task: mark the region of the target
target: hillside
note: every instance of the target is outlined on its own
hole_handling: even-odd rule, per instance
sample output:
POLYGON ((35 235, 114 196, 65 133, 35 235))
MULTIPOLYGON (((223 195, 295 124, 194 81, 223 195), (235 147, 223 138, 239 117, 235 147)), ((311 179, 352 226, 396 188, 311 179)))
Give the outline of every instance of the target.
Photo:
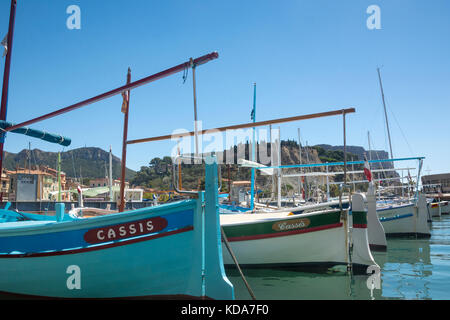
MULTIPOLYGON (((172 160, 169 156, 162 158, 155 158, 150 161, 149 166, 144 166, 137 172, 135 177, 131 182, 132 184, 152 188, 163 190, 168 190, 172 189, 172 160)), ((237 150, 241 147, 245 159, 249 159, 249 144, 241 144, 224 152, 216 154, 218 158, 223 160, 220 166, 222 178, 228 179, 228 174, 232 181, 245 180, 250 180, 251 174, 251 169, 238 166, 237 164, 226 165, 226 156, 230 151, 233 156, 233 163, 237 163, 237 150)), ((335 162, 343 161, 344 157, 344 153, 337 146, 336 149, 329 148, 326 150, 322 147, 315 146, 302 149, 301 163, 312 163, 335 162)), ((184 189, 195 189, 202 188, 204 183, 204 165, 182 164, 182 185, 184 189)), ((281 151, 282 165, 300 164, 299 150, 298 144, 294 141, 281 141, 281 151)), ((272 177, 263 175, 257 170, 256 179, 256 183, 259 189, 267 193, 272 189, 272 177)), ((298 178, 285 178, 283 181, 283 190, 298 190, 298 178)), ((347 152, 347 161, 360 160, 359 155, 347 152)), ((325 183, 317 178, 306 178, 307 183, 320 184, 325 183)), ((329 179, 330 182, 337 181, 342 181, 343 175, 338 175, 329 179)), ((283 171, 284 174, 293 173, 297 173, 300 169, 289 169, 283 171)), ((329 171, 342 171, 342 167, 330 167, 329 171)), ((350 178, 364 180, 364 176, 360 174, 350 178)), ((263 156, 270 158, 270 145, 268 145, 268 151, 263 156)), ((227 191, 228 186, 225 180, 222 190, 227 191)), ((315 171, 325 171, 325 167, 315 168, 315 171)), ((363 147, 356 147, 361 149, 351 149, 351 150, 364 152, 363 147)), ((358 165, 353 167, 362 171, 362 165, 358 165)), ((264 163, 259 157, 257 162, 264 163)), ((305 169, 306 172, 310 172, 310 169, 305 169)), ((381 156, 385 155, 380 153, 381 156)))
MULTIPOLYGON (((109 169, 109 152, 93 147, 70 150, 61 153, 61 167, 68 177, 80 178, 80 171, 83 178, 103 178, 109 169)), ((130 181, 132 185, 153 188, 160 190, 172 190, 172 158, 167 157, 150 159, 148 166, 144 166, 137 172, 127 168, 126 179, 130 181)), ((30 155, 28 150, 23 150, 17 154, 5 152, 4 167, 12 171, 17 167, 28 167, 30 159, 32 167, 37 165, 55 168, 57 161, 57 153, 33 149, 30 155)), ((301 163, 343 162, 343 147, 322 144, 306 148, 302 147, 301 163)), ((184 189, 193 189, 204 188, 204 165, 182 164, 182 185, 184 189)), ((299 150, 297 142, 289 140, 281 142, 281 165, 300 164, 299 150)), ((233 164, 229 166, 220 164, 222 178, 228 179, 228 173, 232 181, 243 180, 250 180, 252 170, 233 164)), ((233 163, 237 162, 238 154, 237 149, 243 150, 244 159, 249 159, 249 143, 232 147, 227 151, 217 154, 218 158, 224 158, 222 163, 226 163, 226 154, 233 154, 233 163)), ((262 175, 257 169, 256 180, 259 189, 269 193, 272 188, 272 176, 262 175)), ((363 147, 355 146, 347 146, 347 161, 362 160, 366 151, 363 147)), ((283 183, 283 190, 298 190, 299 178, 284 178, 283 183)), ((120 179, 120 159, 113 155, 113 179, 120 179)), ((380 159, 389 158, 386 151, 373 151, 372 159, 380 159)), ((311 177, 305 179, 307 183, 323 185, 323 178, 311 177)), ((269 144, 267 150, 262 152, 263 156, 270 160, 271 149, 269 144)), ((329 178, 330 182, 343 180, 342 174, 329 178)), ((298 173, 299 169, 283 170, 283 174, 298 173)), ((364 176, 361 174, 349 177, 349 179, 364 180, 364 176)), ((330 167, 329 171, 342 171, 343 167, 330 167)), ((258 162, 264 163, 264 159, 259 159, 259 144, 257 148, 258 162)), ((320 167, 313 170, 325 172, 325 167, 320 167)), ((224 180, 223 190, 227 191, 227 182, 224 180)), ((352 168, 356 170, 362 169, 361 164, 352 168)), ((303 171, 310 172, 310 168, 303 171)))
MULTIPOLYGON (((100 178, 105 177, 105 167, 109 173, 109 152, 103 150, 95 147, 88 147, 70 150, 61 153, 61 169, 69 177, 80 177, 80 175, 84 178, 100 178)), ((32 149, 30 154, 29 150, 25 149, 17 153, 13 153, 5 152, 4 167, 9 170, 13 170, 20 166, 28 168, 30 159, 32 167, 39 166, 48 166, 56 169, 58 152, 48 152, 37 149, 32 149)), ((113 179, 119 179, 121 171, 121 160, 113 154, 112 159, 112 171, 113 179)), ((127 168, 126 173, 126 180, 130 180, 135 176, 136 172, 127 168)))
MULTIPOLYGON (((346 150, 347 152, 358 156, 358 160, 363 160, 365 153, 368 159, 378 160, 385 159, 389 159, 389 155, 386 151, 382 150, 371 150, 370 152, 359 146, 346 146, 346 150)), ((325 144, 320 144, 315 146, 322 148, 326 151, 343 151, 343 146, 333 146, 325 144)), ((390 162, 386 162, 382 164, 384 168, 392 168, 394 163, 390 162)), ((381 164, 375 163, 370 166, 374 169, 377 168, 381 168, 381 164)))

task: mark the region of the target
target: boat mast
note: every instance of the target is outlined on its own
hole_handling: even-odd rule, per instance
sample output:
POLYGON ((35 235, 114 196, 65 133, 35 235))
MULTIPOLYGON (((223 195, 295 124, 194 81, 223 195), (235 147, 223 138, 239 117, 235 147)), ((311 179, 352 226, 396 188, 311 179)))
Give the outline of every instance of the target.
MULTIPOLYGON (((302 162, 301 155, 302 154, 301 139, 300 132, 300 128, 298 128, 298 136, 299 154, 299 163, 301 166, 302 162)), ((302 199, 302 177, 299 176, 298 178, 299 190, 299 194, 302 199)), ((300 169, 300 173, 302 173, 302 169, 300 169)))
MULTIPOLYGON (((0 115, 0 120, 6 120, 7 110, 8 95, 10 72, 11 59, 12 55, 13 41, 14 26, 17 1, 15 0, 11 0, 10 16, 8 32, 7 37, 7 43, 5 64, 4 68, 3 81, 1 102, 0 115)), ((0 177, 3 171, 4 143, 6 133, 1 132, 0 135, 0 177)), ((3 192, 0 192, 0 202, 4 201, 3 200, 3 192)))
POLYGON ((109 160, 109 201, 113 201, 112 183, 112 148, 110 145, 109 160))
POLYGON ((195 146, 195 156, 194 163, 200 163, 202 162, 198 162, 199 152, 198 131, 198 125, 197 108, 196 87, 196 79, 195 74, 196 66, 192 58, 190 58, 190 65, 192 69, 193 85, 193 92, 194 112, 194 118, 195 146))
MULTIPOLYGON (((126 98, 124 102, 125 111, 124 117, 123 140, 122 155, 121 172, 120 191, 120 195, 119 212, 123 212, 125 205, 125 182, 126 160, 127 139, 128 129, 129 103, 130 99, 130 88, 126 93, 126 98)), ((127 77, 127 85, 129 85, 131 81, 131 70, 132 69, 128 68, 127 77)))
MULTIPOLYGON (((277 173, 277 184, 278 186, 277 191, 278 195, 277 204, 278 208, 281 208, 281 181, 282 177, 281 173, 282 169, 280 168, 278 168, 277 173)), ((278 137, 276 141, 277 141, 278 165, 281 166, 281 142, 280 127, 278 127, 278 137)))
POLYGON ((387 114, 385 100, 384 94, 381 77, 379 68, 377 68, 378 75, 380 86, 382 98, 383 105, 384 109, 385 119, 387 129, 389 144, 390 150, 390 154, 391 160, 393 157, 392 146, 391 141, 390 132, 387 114))
POLYGON ((60 152, 58 152, 58 165, 57 170, 58 188, 58 202, 61 202, 61 161, 60 152))
MULTIPOLYGON (((251 168, 251 201, 250 210, 254 210, 254 198, 255 178, 255 168, 251 168)), ((251 115, 252 120, 254 124, 256 120, 256 83, 254 83, 253 107, 251 115)), ((252 156, 252 161, 257 162, 257 160, 255 156, 255 145, 256 141, 255 136, 255 132, 256 128, 254 127, 253 126, 252 149, 252 153, 251 158, 252 156)))
MULTIPOLYGON (((372 159, 371 143, 370 140, 370 131, 367 131, 368 142, 369 160, 370 162, 372 159)), ((374 179, 376 174, 377 173, 374 173, 374 179)), ((379 174, 378 177, 379 179, 379 174)), ((375 181, 374 184, 375 186, 375 181)))
POLYGON ((182 190, 182 183, 181 166, 181 159, 180 142, 180 138, 177 142, 177 153, 179 157, 178 160, 178 189, 181 190, 182 190))
MULTIPOLYGON (((305 176, 304 180, 305 182, 306 194, 305 192, 306 198, 305 200, 310 198, 311 194, 311 181, 314 181, 313 178, 310 180, 305 176)), ((309 151, 308 142, 307 140, 305 145, 306 157, 306 163, 308 164, 310 163, 309 156, 309 151)), ((307 171, 310 171, 305 169, 305 173, 307 171)))
POLYGON ((342 116, 343 114, 343 148, 344 156, 343 154, 344 160, 344 186, 347 182, 347 167, 346 169, 347 164, 347 160, 346 143, 346 121, 345 114, 343 111, 342 116))
POLYGON ((27 154, 28 158, 28 164, 29 174, 31 174, 31 142, 29 142, 28 155, 27 154))
MULTIPOLYGON (((272 130, 272 126, 270 123, 269 128, 270 135, 269 133, 270 140, 270 144, 271 154, 270 153, 271 161, 271 166, 274 166, 274 150, 275 150, 273 141, 272 130)), ((272 178, 271 191, 271 195, 270 200, 271 202, 274 197, 275 193, 275 176, 273 173, 271 177, 272 178)))

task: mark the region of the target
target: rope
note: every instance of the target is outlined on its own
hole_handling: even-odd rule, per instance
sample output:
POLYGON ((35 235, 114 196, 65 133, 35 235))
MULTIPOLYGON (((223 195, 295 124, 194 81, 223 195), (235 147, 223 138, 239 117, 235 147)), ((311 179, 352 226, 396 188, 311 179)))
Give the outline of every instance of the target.
POLYGON ((234 254, 229 244, 226 236, 223 230, 223 228, 221 225, 221 232, 222 238, 238 270, 243 281, 247 288, 249 293, 253 300, 256 300, 255 296, 246 279, 242 271, 234 254))

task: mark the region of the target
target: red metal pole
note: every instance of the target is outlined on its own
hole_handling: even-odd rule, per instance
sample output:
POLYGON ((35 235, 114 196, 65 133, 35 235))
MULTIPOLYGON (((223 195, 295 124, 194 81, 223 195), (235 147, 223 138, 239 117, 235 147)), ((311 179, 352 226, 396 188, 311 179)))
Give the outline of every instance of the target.
MULTIPOLYGON (((191 67, 191 61, 187 61, 174 67, 167 69, 163 71, 131 83, 109 91, 96 96, 74 104, 69 106, 44 115, 18 124, 5 129, 5 131, 10 131, 25 126, 51 118, 74 110, 93 103, 100 101, 128 90, 136 88, 143 85, 160 79, 176 73, 191 67)), ((205 55, 194 60, 194 65, 198 66, 218 58, 218 52, 212 52, 212 53, 205 55)))
MULTIPOLYGON (((127 93, 126 107, 124 117, 123 140, 122 154, 121 171, 120 194, 120 199, 119 212, 123 212, 125 205, 125 196, 124 198, 125 190, 125 182, 126 160, 127 141, 128 125, 129 106, 130 98, 130 90, 128 90, 127 93)), ((127 84, 130 84, 131 80, 131 70, 132 69, 128 68, 127 79, 127 84)))
MULTIPOLYGON (((7 109, 8 95, 10 72, 11 59, 12 55, 13 41, 14 26, 17 1, 13 0, 11 2, 10 16, 8 32, 7 41, 7 50, 5 62, 4 72, 3 79, 2 92, 0 114, 0 120, 6 120, 7 109)), ((0 133, 0 178, 3 171, 4 141, 6 133, 0 133)), ((0 190, 0 202, 4 201, 3 200, 3 194, 0 190)))

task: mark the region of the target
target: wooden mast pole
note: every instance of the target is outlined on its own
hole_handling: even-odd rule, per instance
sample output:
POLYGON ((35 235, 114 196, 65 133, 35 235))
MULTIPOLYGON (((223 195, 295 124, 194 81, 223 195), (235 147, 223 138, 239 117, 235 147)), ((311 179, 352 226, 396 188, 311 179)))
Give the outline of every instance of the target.
MULTIPOLYGON (((123 140, 122 152, 121 171, 120 191, 120 195, 119 212, 123 212, 125 205, 125 183, 126 161, 127 138, 128 132, 128 123, 129 111, 130 93, 130 89, 126 93, 126 98, 124 98, 124 117, 123 140)), ((129 85, 131 81, 131 70, 132 69, 128 68, 127 77, 127 85, 129 85)))
MULTIPOLYGON (((2 91, 1 101, 0 116, 0 120, 6 120, 7 111, 8 95, 9 87, 10 69, 12 53, 13 43, 14 26, 15 22, 15 17, 17 2, 16 0, 11 0, 10 16, 8 32, 7 37, 7 43, 5 64, 4 69, 2 91)), ((0 177, 2 176, 3 168, 4 146, 4 141, 6 133, 1 132, 0 135, 0 177)), ((0 202, 4 201, 3 200, 3 192, 0 191, 0 202)))
POLYGON ((177 152, 179 157, 178 160, 178 189, 181 190, 182 190, 182 183, 181 166, 181 153, 179 143, 179 141, 178 140, 177 147, 177 152))
POLYGON ((198 131, 198 125, 197 108, 196 87, 196 78, 195 74, 196 66, 193 59, 191 57, 190 61, 190 65, 192 70, 193 84, 193 92, 194 112, 194 130, 195 142, 194 140, 195 146, 195 156, 194 163, 201 163, 201 160, 200 162, 198 161, 199 153, 198 131))

